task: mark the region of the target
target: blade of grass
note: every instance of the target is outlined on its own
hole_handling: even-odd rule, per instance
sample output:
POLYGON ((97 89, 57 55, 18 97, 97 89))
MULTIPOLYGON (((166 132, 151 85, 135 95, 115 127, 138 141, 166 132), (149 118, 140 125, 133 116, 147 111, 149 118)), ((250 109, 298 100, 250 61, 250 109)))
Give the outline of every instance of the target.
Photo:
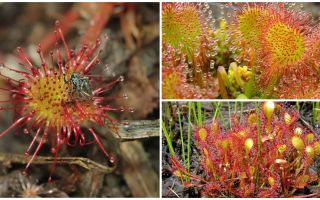
POLYGON ((174 154, 174 149, 173 149, 171 137, 167 130, 166 126, 163 120, 162 121, 162 129, 166 139, 168 146, 170 154, 171 155, 173 156, 174 154))
POLYGON ((191 106, 193 113, 194 124, 198 125, 199 123, 197 116, 196 107, 196 106, 195 102, 190 102, 189 106, 190 105, 191 106))
MULTIPOLYGON (((187 141, 188 139, 187 144, 187 168, 189 174, 190 172, 190 164, 191 148, 191 112, 192 102, 189 102, 188 109, 188 134, 187 141)), ((190 181, 190 177, 188 175, 188 181, 190 181)))
POLYGON ((201 127, 202 127, 202 109, 201 111, 202 107, 202 103, 201 102, 197 102, 197 107, 198 121, 198 126, 201 127))
POLYGON ((228 103, 228 110, 229 122, 230 130, 232 128, 232 124, 231 113, 231 106, 229 100, 228 103))
POLYGON ((257 191, 259 188, 259 174, 260 168, 259 170, 260 156, 261 139, 261 133, 260 129, 261 124, 260 117, 260 102, 255 102, 256 112, 258 117, 258 121, 257 132, 258 136, 257 149, 258 149, 257 156, 258 157, 256 169, 255 180, 255 190, 257 191))
POLYGON ((313 102, 312 102, 312 123, 315 124, 316 122, 316 108, 315 110, 316 106, 315 104, 317 103, 313 102))
POLYGON ((170 106, 171 102, 165 102, 164 105, 165 109, 165 113, 168 118, 169 127, 169 131, 168 132, 171 138, 172 137, 173 137, 171 128, 172 118, 170 110, 170 106))
POLYGON ((320 102, 313 102, 312 117, 313 124, 319 123, 320 121, 320 102))
POLYGON ((240 123, 242 123, 242 119, 243 107, 243 103, 241 100, 240 105, 240 123))
POLYGON ((218 102, 212 102, 212 105, 215 109, 214 120, 218 118, 220 121, 222 126, 224 127, 224 119, 221 113, 221 106, 222 106, 220 101, 218 102))
POLYGON ((316 111, 315 117, 316 115, 315 119, 316 117, 315 121, 315 125, 317 122, 318 124, 320 120, 319 117, 320 102, 318 102, 320 101, 316 102, 315 113, 316 111))
POLYGON ((299 114, 300 112, 300 105, 298 101, 296 103, 296 107, 299 114))
POLYGON ((218 112, 220 108, 220 100, 217 104, 216 106, 215 104, 215 110, 213 118, 213 120, 215 120, 217 116, 218 112))
POLYGON ((180 110, 178 106, 177 110, 178 118, 180 133, 181 144, 182 152, 182 158, 184 162, 185 166, 187 163, 186 164, 185 152, 184 143, 183 130, 181 122, 181 119, 180 110))
POLYGON ((221 122, 223 127, 226 128, 225 125, 226 127, 225 123, 226 125, 224 117, 222 114, 221 109, 222 104, 219 108, 218 112, 219 114, 219 118, 221 122))

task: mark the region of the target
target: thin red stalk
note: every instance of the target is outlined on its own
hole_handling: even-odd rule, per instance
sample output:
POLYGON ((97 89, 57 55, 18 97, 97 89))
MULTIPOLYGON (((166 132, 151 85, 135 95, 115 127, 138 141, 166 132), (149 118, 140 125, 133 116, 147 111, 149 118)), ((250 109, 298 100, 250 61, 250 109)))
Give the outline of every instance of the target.
POLYGON ((56 30, 54 33, 56 40, 56 41, 55 45, 57 58, 58 62, 59 72, 61 73, 65 73, 64 67, 62 65, 62 60, 59 47, 58 38, 58 34, 56 30))
POLYGON ((85 145, 86 143, 85 137, 84 136, 81 130, 80 126, 77 126, 75 129, 76 135, 77 133, 80 137, 79 142, 81 146, 85 145))
POLYGON ((113 111, 118 110, 119 110, 119 109, 111 107, 112 106, 106 105, 108 106, 103 106, 99 107, 100 109, 108 111, 113 110, 113 111))
POLYGON ((52 51, 50 51, 51 63, 51 70, 53 71, 53 75, 55 71, 55 67, 54 56, 54 52, 52 51))
POLYGON ((26 63, 30 66, 24 65, 22 65, 23 67, 31 72, 33 72, 32 67, 33 69, 33 65, 27 56, 24 51, 21 47, 18 47, 17 49, 18 55, 22 61, 23 60, 27 62, 26 63))
POLYGON ((73 143, 74 144, 70 143, 69 139, 70 140, 72 136, 72 128, 70 128, 72 127, 68 128, 67 137, 66 144, 73 147, 76 146, 78 139, 78 135, 76 134, 74 134, 75 140, 74 138, 75 142, 73 143))
POLYGON ((30 151, 35 142, 38 137, 41 130, 41 128, 40 126, 36 132, 35 137, 34 135, 33 139, 30 144, 27 150, 26 149, 26 153, 29 154, 30 151))
POLYGON ((31 158, 27 164, 25 168, 25 170, 26 172, 28 168, 38 153, 42 146, 45 142, 48 134, 48 126, 46 126, 44 132, 38 145, 36 149, 31 158))
POLYGON ((99 102, 107 101, 111 100, 122 99, 127 99, 123 96, 113 96, 111 97, 93 97, 94 101, 99 102))
POLYGON ((115 160, 114 159, 112 156, 110 156, 104 148, 98 137, 92 128, 90 128, 88 129, 93 136, 96 142, 100 148, 107 157, 111 163, 114 163, 115 160))
POLYGON ((21 123, 27 118, 31 115, 30 114, 28 115, 27 115, 23 117, 22 117, 17 120, 8 128, 0 134, 0 138, 6 134, 14 128, 16 127, 21 123))
POLYGON ((38 47, 37 52, 40 58, 41 62, 41 64, 43 68, 45 75, 48 75, 48 67, 45 61, 42 50, 41 51, 41 46, 39 43, 38 47))
POLYGON ((50 171, 50 176, 49 174, 48 182, 51 183, 52 181, 52 177, 54 170, 55 172, 57 162, 58 154, 59 151, 61 147, 61 144, 58 144, 56 148, 56 150, 54 154, 54 159, 52 167, 50 171))
POLYGON ((21 75, 30 80, 32 80, 33 79, 31 75, 30 77, 30 74, 22 71, 11 68, 4 65, 2 65, 2 67, 9 70, 17 73, 21 75))
POLYGON ((85 116, 89 115, 88 114, 87 111, 86 113, 84 109, 83 109, 78 101, 76 101, 75 104, 78 109, 79 109, 80 113, 84 115, 85 116))
POLYGON ((99 88, 98 88, 95 90, 93 92, 94 96, 96 94, 100 94, 104 92, 110 91, 116 83, 120 82, 120 80, 118 79, 116 80, 115 80, 109 83, 104 85, 99 88), (108 88, 105 87, 110 87, 108 88))
POLYGON ((84 72, 85 73, 86 73, 93 67, 94 67, 96 62, 99 57, 99 56, 102 51, 100 50, 98 54, 93 58, 89 64, 85 67, 84 72))
POLYGON ((56 23, 57 31, 59 35, 61 40, 62 40, 64 47, 66 51, 68 60, 72 59, 71 58, 71 53, 67 44, 65 40, 64 36, 62 32, 62 30, 60 26, 61 22, 60 24, 60 21, 56 21, 56 23))

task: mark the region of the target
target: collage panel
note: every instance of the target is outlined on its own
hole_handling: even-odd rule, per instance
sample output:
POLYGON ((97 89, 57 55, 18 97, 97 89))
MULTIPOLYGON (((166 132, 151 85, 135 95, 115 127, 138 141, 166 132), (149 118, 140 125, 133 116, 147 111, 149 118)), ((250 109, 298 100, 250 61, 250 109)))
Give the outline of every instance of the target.
POLYGON ((320 45, 319 2, 249 2, 230 2, 226 3, 212 2, 195 3, 177 2, 163 2, 162 7, 162 99, 320 99, 320 45))
POLYGON ((320 2, 167 2, 159 0, 150 2, 0 2, 0 197, 44 197, 139 198, 143 197, 164 198, 320 198, 320 192, 320 2))
POLYGON ((320 102, 304 101, 222 101, 203 102, 196 101, 162 102, 162 198, 172 197, 187 198, 195 197, 236 198, 266 198, 293 197, 297 198, 310 197, 319 197, 319 172, 320 138, 319 134, 320 128, 320 102))
POLYGON ((255 197, 264 198, 295 197, 319 197, 320 141, 319 131, 320 119, 320 102, 269 101, 197 102, 171 101, 173 102, 162 102, 162 197, 177 197, 181 198, 200 197, 231 198, 255 197))
POLYGON ((84 197, 148 197, 159 198, 160 194, 160 157, 159 116, 160 106, 159 92, 160 6, 159 2, 148 2, 48 2, 32 3, 0 2, 0 9, 0 197, 25 197, 29 198, 42 197, 75 197, 79 198, 84 197))

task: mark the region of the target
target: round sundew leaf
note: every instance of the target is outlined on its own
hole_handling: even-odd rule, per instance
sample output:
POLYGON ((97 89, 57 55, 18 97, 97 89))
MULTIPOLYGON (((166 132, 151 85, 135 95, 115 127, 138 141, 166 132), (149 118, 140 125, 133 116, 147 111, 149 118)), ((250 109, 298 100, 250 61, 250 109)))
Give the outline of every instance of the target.
POLYGON ((167 7, 163 10, 162 15, 162 21, 163 41, 168 44, 177 49, 180 49, 182 53, 186 53, 195 52, 199 48, 200 44, 200 40, 202 32, 202 26, 199 14, 199 12, 196 7, 190 4, 185 4, 179 7, 175 6, 167 7), (181 50, 181 46, 184 47, 181 50))
POLYGON ((261 44, 261 36, 263 33, 263 26, 264 28, 266 22, 270 16, 270 14, 266 8, 256 6, 254 7, 250 7, 242 13, 239 17, 239 28, 241 33, 244 38, 252 47, 256 48, 260 48, 261 44))
POLYGON ((286 65, 299 63, 303 58, 305 51, 305 42, 303 34, 298 30, 280 22, 271 26, 266 36, 270 49, 272 55, 272 61, 280 66, 286 67, 286 65))

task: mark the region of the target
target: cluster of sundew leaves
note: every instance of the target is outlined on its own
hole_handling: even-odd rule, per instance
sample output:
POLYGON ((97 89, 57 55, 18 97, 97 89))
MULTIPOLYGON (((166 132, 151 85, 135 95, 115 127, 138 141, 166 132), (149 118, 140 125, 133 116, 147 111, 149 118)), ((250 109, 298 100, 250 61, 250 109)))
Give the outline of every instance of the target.
MULTIPOLYGON (((219 27, 210 36, 211 48, 207 54, 210 56, 210 63, 202 62, 197 65, 202 67, 198 69, 196 64, 187 59, 180 59, 183 45, 181 39, 178 48, 174 47, 177 53, 173 57, 178 60, 182 60, 182 64, 187 62, 188 64, 185 71, 186 75, 186 87, 192 88, 194 85, 203 88, 203 80, 208 76, 216 77, 221 70, 217 70, 218 66, 224 67, 226 71, 232 62, 236 62, 241 66, 247 66, 252 72, 254 76, 248 86, 237 87, 237 92, 227 86, 227 82, 219 83, 219 88, 211 88, 214 90, 220 90, 220 96, 224 98, 222 84, 228 94, 227 98, 235 98, 239 96, 250 97, 271 97, 294 98, 315 98, 319 97, 320 86, 319 75, 319 43, 320 43, 319 20, 313 20, 310 14, 301 10, 303 6, 296 6, 295 3, 239 3, 231 4, 221 4, 222 15, 227 10, 226 14, 227 18, 223 16, 219 18, 219 27), (306 93, 299 91, 299 87, 306 88, 306 93), (256 83, 257 87, 252 91, 254 87, 249 87, 256 83), (290 91, 291 86, 298 89, 290 91)), ((217 15, 208 9, 204 10, 206 15, 210 20, 209 27, 213 30, 215 18, 209 15, 217 15)), ((200 4, 184 3, 182 7, 193 6, 193 9, 200 4)), ((167 56, 166 48, 163 48, 163 59, 167 56)), ((171 44, 168 41, 164 40, 164 47, 171 44)), ((163 28, 164 37, 169 29, 163 28)), ((170 64, 165 67, 174 68, 174 65, 170 64)), ((187 25, 190 29, 192 22, 187 25)), ((200 8, 197 12, 203 12, 200 8)), ((171 31, 175 26, 171 26, 171 31)), ((179 40, 177 36, 174 40, 179 40)), ((208 7, 207 3, 204 7, 208 7)))
POLYGON ((209 5, 205 3, 163 3, 162 19, 163 45, 163 58, 162 65, 164 69, 164 72, 169 71, 172 73, 183 73, 179 77, 185 77, 181 80, 184 84, 183 87, 172 89, 172 88, 168 90, 166 86, 170 85, 167 73, 163 73, 163 85, 164 91, 175 91, 175 94, 163 93, 163 97, 167 98, 176 96, 182 98, 216 98, 218 95, 217 80, 213 77, 211 72, 214 70, 215 62, 212 58, 216 55, 215 45, 216 41, 213 37, 214 33, 213 29, 214 25, 214 22, 211 9, 209 11, 209 5), (182 96, 178 94, 184 93, 181 89, 192 92, 186 96, 182 96), (179 70, 175 70, 175 68, 183 68, 183 71, 179 70), (165 68, 173 68, 167 71, 165 68))
MULTIPOLYGON (((228 33, 226 22, 223 17, 219 22, 219 28, 216 30, 213 29, 215 21, 208 4, 181 3, 177 4, 165 3, 163 11, 163 58, 162 63, 163 71, 162 76, 163 98, 182 98, 186 99, 195 98, 215 98, 219 96, 218 90, 220 89, 220 96, 224 98, 237 97, 244 92, 244 86, 251 78, 237 79, 245 84, 238 84, 239 82, 234 82, 233 75, 229 80, 225 80, 233 73, 220 74, 221 78, 217 78, 217 73, 222 70, 217 70, 217 66, 227 64, 227 68, 233 62, 240 59, 243 55, 238 49, 234 47, 235 41, 228 33), (186 25, 186 20, 181 20, 180 16, 185 10, 187 14, 191 10, 195 12, 190 16, 191 18, 186 25), (187 30, 193 27, 197 27, 199 23, 203 27, 201 33, 195 29, 191 31, 182 31, 183 26, 187 30), (196 45, 191 45, 189 40, 192 40, 196 45), (198 37, 191 37, 197 32, 198 37), (189 52, 195 52, 191 57, 189 52), (199 49, 200 39, 202 44, 199 49), (206 20, 203 20, 203 16, 206 16, 206 20), (179 34, 171 34, 175 32, 179 32, 179 34), (189 38, 188 42, 183 38, 189 38), (223 78, 226 82, 219 80, 223 78), (181 40, 180 35, 184 34, 181 40), (197 14, 198 18, 193 17, 197 14), (192 48, 197 47, 197 49, 192 48)), ((246 66, 243 70, 239 65, 238 71, 247 71, 246 66)))
MULTIPOLYGON (((319 24, 319 20, 313 20, 311 14, 302 10, 302 3, 300 7, 294 3, 257 3, 243 4, 239 3, 231 6, 237 6, 236 14, 236 18, 232 20, 232 34, 237 35, 246 44, 246 48, 255 50, 253 67, 255 68, 255 72, 256 80, 263 96, 268 97, 281 97, 285 98, 290 97, 303 98, 306 96, 300 93, 287 92, 288 88, 294 86, 298 86, 302 88, 306 87, 315 87, 314 85, 309 85, 302 79, 313 79, 313 82, 317 82, 316 87, 319 87, 319 74, 316 73, 319 69, 319 63, 316 63, 318 50, 314 48, 315 44, 319 44, 320 39, 319 30, 315 25, 319 24)), ((315 91, 313 94, 309 94, 310 98, 315 98, 320 96, 315 91)))
POLYGON ((254 111, 249 113, 246 117, 234 116, 232 123, 232 128, 225 130, 222 128, 219 121, 214 119, 211 123, 194 129, 195 140, 200 153, 199 161, 204 172, 202 177, 188 173, 185 167, 174 157, 171 158, 174 175, 182 178, 189 177, 192 181, 185 186, 191 185, 196 186, 201 192, 202 196, 215 197, 227 196, 248 197, 292 197, 298 189, 302 189, 309 185, 319 183, 319 178, 317 174, 309 168, 314 164, 316 159, 320 154, 320 140, 319 136, 301 125, 298 121, 299 117, 299 113, 293 110, 272 102, 266 102, 254 111))
POLYGON ((175 49, 167 47, 166 53, 166 57, 163 58, 162 63, 162 93, 164 98, 171 99, 184 99, 207 98, 209 99, 218 97, 218 92, 216 89, 218 84, 217 80, 211 74, 207 73, 203 74, 203 76, 199 76, 193 77, 192 69, 190 70, 188 65, 185 61, 185 57, 175 58, 174 53, 175 49), (195 81, 194 79, 201 79, 201 85, 195 84, 189 84, 195 81))

